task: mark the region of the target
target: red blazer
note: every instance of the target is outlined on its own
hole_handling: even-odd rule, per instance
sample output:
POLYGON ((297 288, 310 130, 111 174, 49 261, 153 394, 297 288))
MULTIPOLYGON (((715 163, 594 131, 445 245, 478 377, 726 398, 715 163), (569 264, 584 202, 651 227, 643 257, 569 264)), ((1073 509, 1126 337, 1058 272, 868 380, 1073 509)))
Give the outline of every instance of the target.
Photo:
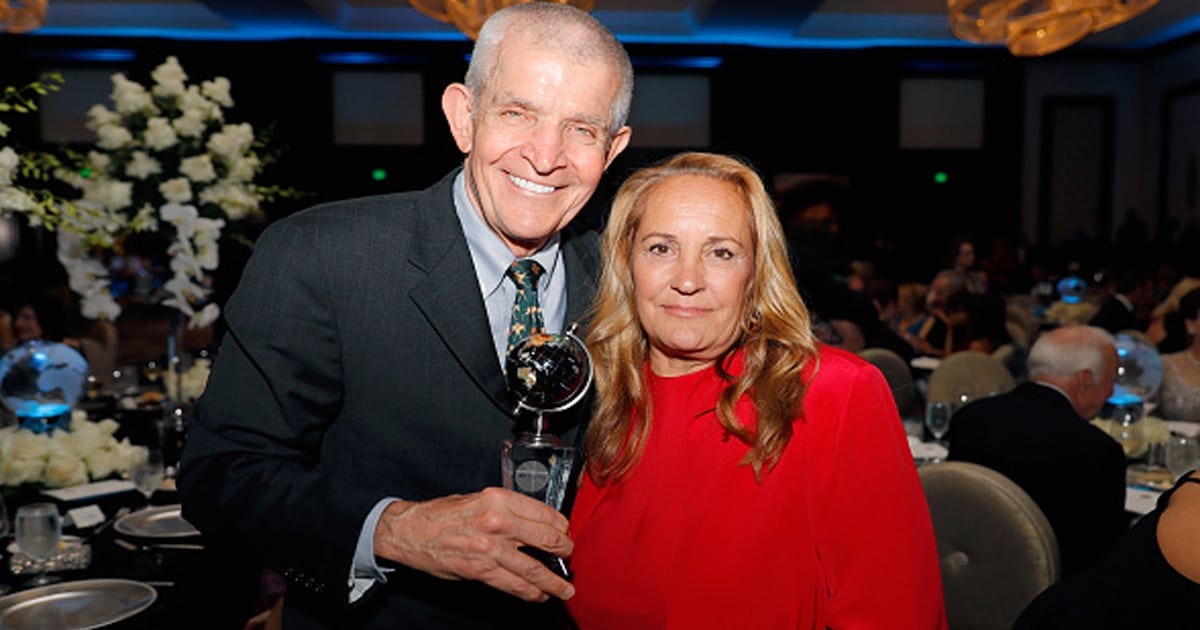
MULTIPOLYGON (((712 369, 668 383, 665 390, 653 384, 655 414, 647 455, 653 447, 659 456, 644 458, 628 479, 599 489, 585 474, 571 518, 577 545, 572 561, 577 594, 567 605, 583 630, 655 628, 786 628, 941 629, 946 627, 938 556, 928 508, 887 382, 874 367, 850 353, 822 345, 818 369, 805 398, 803 417, 794 422, 795 432, 776 467, 757 483, 750 468, 739 463, 749 447, 726 435, 711 412, 721 385, 712 369), (650 549, 645 558, 622 547, 635 546, 641 534, 653 539, 660 534, 643 514, 656 508, 655 497, 670 497, 680 511, 674 550, 650 549), (659 430, 672 422, 665 414, 688 414, 668 440, 654 441, 659 430), (656 587, 631 593, 626 585, 646 572, 654 573, 656 587), (652 615, 625 614, 626 601, 640 599, 654 609, 652 615), (640 475, 646 495, 641 503, 622 487, 640 475), (673 463, 684 472, 665 473, 656 469, 673 463), (610 523, 604 527, 588 527, 593 520, 610 523), (674 473, 670 486, 660 484, 674 473)), ((753 424, 754 409, 747 399, 736 410, 742 421, 753 424)), ((739 370, 742 358, 738 355, 730 369, 739 370)))

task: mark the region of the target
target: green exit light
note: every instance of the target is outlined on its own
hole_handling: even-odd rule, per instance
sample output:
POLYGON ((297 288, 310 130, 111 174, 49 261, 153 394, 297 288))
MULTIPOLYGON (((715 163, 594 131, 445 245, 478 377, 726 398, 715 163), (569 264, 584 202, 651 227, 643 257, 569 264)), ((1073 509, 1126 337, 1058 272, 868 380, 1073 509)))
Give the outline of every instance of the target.
POLYGON ((939 184, 943 184, 947 183, 949 178, 947 173, 943 171, 939 171, 934 174, 934 179, 935 183, 939 184))
POLYGON ((79 170, 79 175, 85 179, 90 178, 92 174, 92 169, 84 167, 79 170))
POLYGON ((375 181, 384 181, 388 175, 386 170, 381 168, 377 168, 372 170, 371 174, 371 178, 375 181))

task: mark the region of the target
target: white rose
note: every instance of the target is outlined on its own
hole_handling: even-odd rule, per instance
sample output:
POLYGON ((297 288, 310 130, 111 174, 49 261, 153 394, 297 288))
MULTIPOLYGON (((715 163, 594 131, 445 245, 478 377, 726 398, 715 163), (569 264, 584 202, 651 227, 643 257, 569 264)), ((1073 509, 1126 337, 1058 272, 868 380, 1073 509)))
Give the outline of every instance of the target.
POLYGON ((95 170, 105 172, 109 169, 112 161, 110 156, 106 153, 95 151, 89 151, 87 159, 88 162, 95 170))
POLYGON ((121 123, 121 115, 100 104, 96 104, 90 108, 86 114, 87 120, 86 127, 91 130, 95 131, 104 126, 109 125, 115 125, 121 123))
POLYGON ((130 162, 126 166, 125 172, 127 176, 143 180, 152 175, 158 174, 163 171, 159 162, 144 151, 133 151, 130 162))
POLYGON ((113 150, 121 148, 132 142, 133 137, 129 130, 117 124, 107 124, 100 127, 97 131, 97 146, 104 149, 113 150))
POLYGON ((132 204, 132 183, 114 180, 103 180, 93 189, 94 193, 91 199, 97 201, 106 209, 114 211, 122 209, 132 204))
POLYGON ((2 469, 4 484, 14 486, 29 482, 38 482, 42 480, 46 464, 45 459, 37 458, 22 457, 5 459, 2 469))
POLYGON ((226 161, 229 171, 226 177, 227 181, 238 183, 251 181, 257 173, 260 163, 259 159, 254 156, 244 156, 231 161, 226 161))
POLYGON ((200 113, 205 120, 213 120, 220 121, 223 117, 222 111, 220 107, 201 94, 200 90, 197 86, 191 85, 181 98, 179 104, 180 109, 185 112, 194 110, 200 113))
POLYGON ((245 185, 234 184, 226 181, 222 181, 209 187, 200 193, 200 200, 204 203, 214 203, 220 206, 230 220, 237 221, 258 210, 259 206, 258 200, 245 185))
POLYGON ((120 474, 119 467, 122 461, 117 450, 110 448, 88 453, 84 458, 89 476, 93 479, 104 479, 116 473, 120 474))
POLYGON ((217 77, 211 81, 203 81, 201 85, 202 93, 211 100, 227 108, 234 105, 230 92, 231 84, 227 78, 223 77, 217 77))
POLYGON ((174 129, 166 118, 162 117, 156 117, 148 120, 144 138, 147 146, 153 150, 160 151, 172 147, 178 143, 178 137, 174 129))
POLYGON ((130 222, 130 225, 133 230, 139 232, 155 232, 158 228, 158 222, 155 210, 149 203, 145 203, 137 212, 130 222))
POLYGON ((210 155, 204 154, 183 159, 180 164, 179 170, 192 181, 197 182, 208 182, 216 179, 216 173, 210 155))
MULTIPOLYGON (((35 208, 36 204, 32 198, 24 190, 12 187, 0 187, 0 211, 19 211, 23 212, 31 210, 35 208)), ((35 215, 27 215, 31 224, 40 223, 35 215)))
POLYGON ((156 67, 151 73, 151 77, 159 84, 166 83, 183 83, 187 78, 186 74, 175 56, 168 56, 163 63, 156 67))
POLYGON ((127 115, 137 113, 154 114, 158 113, 150 95, 141 84, 130 81, 122 74, 118 73, 112 76, 113 90, 111 94, 111 99, 114 103, 118 113, 127 115))
POLYGON ((115 436, 116 431, 120 428, 120 424, 115 420, 111 418, 105 418, 95 423, 98 429, 105 435, 109 437, 115 436))
POLYGON ((66 451, 59 451, 51 454, 46 464, 44 475, 46 484, 53 488, 59 488, 83 484, 88 482, 87 467, 82 459, 66 451))
POLYGON ((16 170, 20 162, 19 155, 10 147, 7 146, 0 149, 0 186, 7 186, 12 184, 14 178, 13 174, 16 170))
POLYGON ((232 161, 246 153, 254 139, 252 127, 247 123, 235 125, 225 125, 222 130, 212 135, 207 145, 208 149, 228 162, 232 161))
POLYGON ((20 429, 14 433, 7 446, 11 453, 19 457, 31 459, 45 459, 50 453, 50 441, 48 436, 44 434, 36 434, 26 429, 20 429))
POLYGON ((202 110, 194 108, 184 110, 181 116, 172 121, 172 125, 179 136, 185 137, 196 138, 200 137, 206 126, 205 116, 202 110))
POLYGON ((172 204, 182 204, 191 201, 193 197, 191 187, 186 177, 178 177, 163 182, 159 187, 160 192, 166 200, 172 204))

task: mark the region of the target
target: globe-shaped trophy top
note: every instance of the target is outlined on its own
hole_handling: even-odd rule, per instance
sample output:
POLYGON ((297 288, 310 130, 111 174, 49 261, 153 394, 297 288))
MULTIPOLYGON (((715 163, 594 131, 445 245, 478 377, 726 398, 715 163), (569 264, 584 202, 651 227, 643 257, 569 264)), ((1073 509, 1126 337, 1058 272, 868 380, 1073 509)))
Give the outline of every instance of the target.
POLYGON ((53 418, 66 414, 82 395, 89 370, 87 362, 81 354, 73 348, 62 343, 34 340, 17 346, 0 357, 0 395, 5 406, 25 424, 27 420, 33 421, 30 426, 42 424, 36 420, 53 418))
POLYGON ((585 394, 591 382, 592 374, 591 360, 585 345, 573 334, 538 333, 524 339, 509 352, 506 358, 506 376, 509 389, 517 399, 518 407, 539 413, 548 413, 562 411, 577 403, 585 394))
POLYGON ((1142 340, 1127 334, 1119 334, 1116 338, 1116 346, 1118 357, 1118 377, 1110 403, 1119 404, 1134 402, 1143 403, 1153 400, 1163 381, 1163 364, 1160 354, 1154 346, 1142 340))

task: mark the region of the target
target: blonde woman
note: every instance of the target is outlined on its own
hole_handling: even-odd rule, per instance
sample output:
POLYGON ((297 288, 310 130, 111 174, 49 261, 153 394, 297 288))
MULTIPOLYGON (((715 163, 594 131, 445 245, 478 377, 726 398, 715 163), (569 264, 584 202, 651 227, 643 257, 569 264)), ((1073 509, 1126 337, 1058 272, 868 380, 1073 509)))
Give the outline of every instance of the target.
POLYGON ((707 153, 685 153, 631 175, 618 192, 602 243, 604 270, 587 341, 596 363, 597 404, 586 438, 587 464, 571 518, 576 595, 566 605, 580 629, 687 628, 945 627, 938 558, 928 510, 888 385, 878 370, 853 354, 814 342, 807 313, 790 273, 782 229, 758 174, 739 160, 707 153))

